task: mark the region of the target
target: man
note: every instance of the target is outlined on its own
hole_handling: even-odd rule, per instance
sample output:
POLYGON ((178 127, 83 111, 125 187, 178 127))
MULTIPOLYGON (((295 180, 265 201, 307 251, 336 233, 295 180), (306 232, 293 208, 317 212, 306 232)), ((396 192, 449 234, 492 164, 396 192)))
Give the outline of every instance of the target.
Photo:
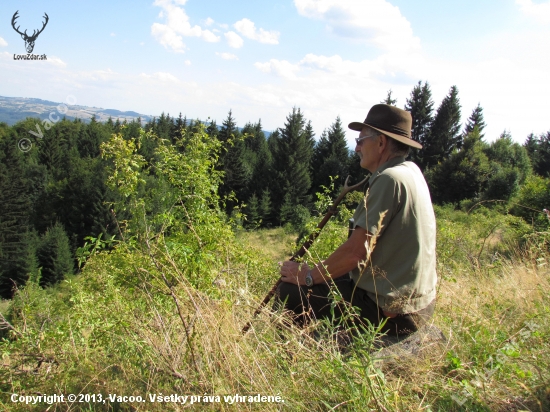
MULTIPOLYGON (((436 271, 436 223, 427 184, 419 168, 413 163, 405 160, 410 148, 423 148, 419 143, 411 139, 412 119, 410 113, 393 106, 378 104, 371 108, 365 121, 349 123, 349 128, 360 132, 356 142, 355 151, 359 154, 361 167, 372 173, 364 201, 357 208, 354 214, 354 227, 348 239, 325 260, 311 267, 307 265, 289 261, 283 263, 280 270, 282 282, 277 291, 277 303, 285 302, 286 308, 295 312, 297 322, 303 322, 308 316, 319 318, 331 316, 330 283, 337 287, 344 300, 359 308, 361 321, 377 326, 386 319, 382 331, 392 335, 404 336, 416 331, 431 318, 434 310, 437 278, 436 271)), ((342 310, 336 306, 336 315, 341 315, 342 310)))

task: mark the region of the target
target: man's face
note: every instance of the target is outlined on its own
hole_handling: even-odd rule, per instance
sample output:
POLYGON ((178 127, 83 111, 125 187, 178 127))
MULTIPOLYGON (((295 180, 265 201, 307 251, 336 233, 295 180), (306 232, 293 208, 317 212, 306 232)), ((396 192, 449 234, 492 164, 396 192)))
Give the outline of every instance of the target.
POLYGON ((373 172, 378 168, 378 163, 380 159, 379 142, 378 136, 382 134, 365 126, 360 132, 356 142, 355 152, 357 152, 361 160, 359 165, 363 168, 373 172))

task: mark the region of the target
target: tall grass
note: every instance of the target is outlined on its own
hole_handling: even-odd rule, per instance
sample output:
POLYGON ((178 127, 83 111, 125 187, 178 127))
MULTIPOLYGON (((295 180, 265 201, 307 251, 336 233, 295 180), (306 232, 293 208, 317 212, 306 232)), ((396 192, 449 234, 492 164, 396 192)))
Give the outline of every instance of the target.
MULTIPOLYGON (((162 411, 166 410, 259 411, 371 411, 504 411, 521 410, 544 411, 550 409, 550 285, 548 244, 544 234, 536 234, 520 220, 482 208, 470 214, 437 207, 439 288, 434 323, 448 336, 448 343, 432 346, 420 354, 382 361, 373 345, 377 331, 367 330, 357 336, 346 350, 341 350, 340 329, 328 323, 315 323, 303 331, 292 325, 284 314, 266 309, 253 321, 251 330, 245 336, 240 332, 259 302, 279 276, 276 262, 291 253, 288 235, 280 229, 234 234, 213 205, 215 187, 208 182, 209 167, 199 168, 182 155, 160 148, 157 170, 166 170, 167 180, 177 189, 161 196, 173 199, 169 210, 151 220, 142 199, 134 197, 133 216, 125 223, 125 237, 113 250, 92 253, 82 271, 54 288, 42 289, 33 281, 17 292, 1 322, 0 410, 14 411, 162 411), (100 394, 106 402, 69 402, 29 405, 11 402, 11 395, 100 394), (150 402, 149 396, 175 395, 195 396, 196 403, 150 402), (223 395, 252 395, 251 402, 229 403, 223 395), (256 396, 279 396, 284 402, 254 402, 256 396), (142 396, 146 402, 126 402, 116 396, 142 396)), ((323 258, 346 238, 346 210, 339 221, 329 223, 310 252, 313 259, 323 258)), ((116 138, 110 154, 124 153, 123 165, 129 184, 121 183, 132 200, 133 186, 140 184, 140 162, 132 160, 131 144, 116 138)), ((203 157, 209 141, 201 135, 187 138, 184 149, 203 157)))

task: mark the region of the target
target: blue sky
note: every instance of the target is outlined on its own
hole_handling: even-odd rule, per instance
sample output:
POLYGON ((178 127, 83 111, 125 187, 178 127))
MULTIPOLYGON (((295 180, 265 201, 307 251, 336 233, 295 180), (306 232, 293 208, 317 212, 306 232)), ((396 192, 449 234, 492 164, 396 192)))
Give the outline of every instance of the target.
MULTIPOLYGON (((30 97, 62 102, 70 95, 75 97, 78 104, 158 115, 163 111, 199 119, 214 118, 220 125, 230 108, 239 125, 260 119, 266 131, 281 127, 293 106, 300 107, 318 135, 340 115, 344 124, 364 119, 369 108, 382 100, 390 88, 400 108, 418 81, 430 82, 436 109, 452 85, 458 86, 464 122, 479 101, 484 109, 487 141, 495 140, 506 128, 517 142, 523 142, 529 133, 539 134, 550 130, 550 102, 550 0, 423 1, 397 0, 257 0, 235 1, 163 0, 126 2, 106 1, 3 1, 0 7, 0 95, 30 97), (17 9, 20 13, 16 24, 30 32, 41 27, 45 11, 49 16, 48 27, 38 36, 33 54, 47 54, 48 61, 14 61, 13 54, 25 54, 24 42, 11 26, 11 19, 17 9)), ((356 133, 349 131, 350 142, 356 133)))

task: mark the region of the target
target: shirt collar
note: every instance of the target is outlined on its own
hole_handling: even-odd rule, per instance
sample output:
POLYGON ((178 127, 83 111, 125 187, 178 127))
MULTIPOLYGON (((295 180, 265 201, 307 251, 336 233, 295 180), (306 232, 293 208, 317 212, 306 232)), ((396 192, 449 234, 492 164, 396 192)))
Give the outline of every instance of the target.
POLYGON ((380 166, 371 176, 369 180, 369 184, 372 183, 373 179, 381 173, 388 168, 393 167, 404 162, 405 162, 405 157, 401 156, 397 156, 389 160, 380 166))

